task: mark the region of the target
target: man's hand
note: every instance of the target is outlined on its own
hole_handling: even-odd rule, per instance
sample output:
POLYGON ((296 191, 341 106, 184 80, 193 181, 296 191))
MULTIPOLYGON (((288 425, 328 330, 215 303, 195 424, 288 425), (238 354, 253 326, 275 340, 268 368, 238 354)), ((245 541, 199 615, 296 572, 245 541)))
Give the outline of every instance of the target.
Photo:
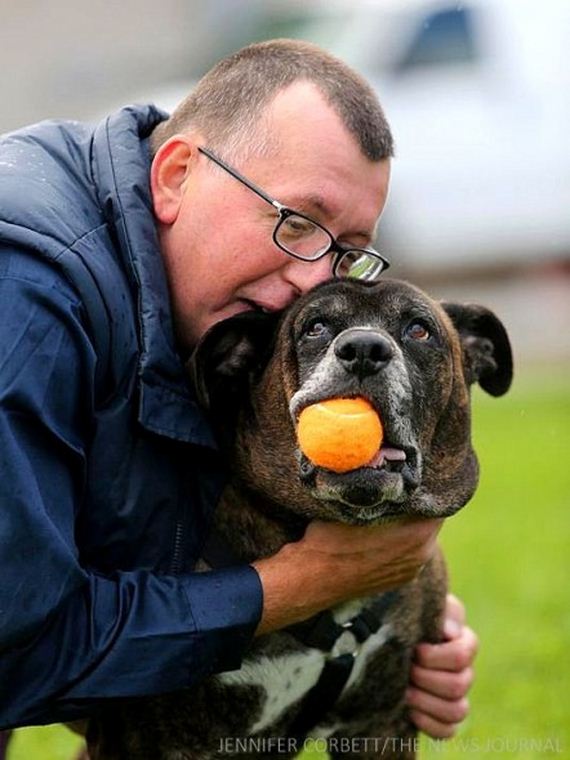
POLYGON ((469 705, 466 695, 473 681, 473 662, 478 649, 478 640, 476 635, 465 623, 465 610, 463 604, 454 596, 448 593, 445 616, 444 632, 447 642, 433 645, 425 643, 418 645, 411 673, 411 685, 407 693, 407 701, 410 708, 410 717, 418 728, 434 738, 448 738, 454 735, 458 724, 468 715, 469 705))
POLYGON ((347 600, 385 591, 410 581, 433 555, 442 519, 406 519, 380 526, 364 527, 315 521, 310 523, 303 538, 299 542, 285 544, 275 556, 252 563, 260 575, 264 593, 263 615, 256 634, 265 633, 305 619, 318 612, 347 600))

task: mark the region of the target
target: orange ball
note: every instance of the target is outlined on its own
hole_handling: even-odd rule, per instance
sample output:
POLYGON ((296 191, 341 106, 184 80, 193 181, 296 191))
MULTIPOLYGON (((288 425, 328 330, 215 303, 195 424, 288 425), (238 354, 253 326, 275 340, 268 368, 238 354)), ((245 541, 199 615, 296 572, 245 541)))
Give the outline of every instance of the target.
POLYGON ((301 451, 316 465, 337 472, 347 472, 367 464, 379 450, 383 439, 383 430, 381 422, 374 408, 363 398, 337 398, 316 403, 303 409, 299 417, 297 435, 301 451))

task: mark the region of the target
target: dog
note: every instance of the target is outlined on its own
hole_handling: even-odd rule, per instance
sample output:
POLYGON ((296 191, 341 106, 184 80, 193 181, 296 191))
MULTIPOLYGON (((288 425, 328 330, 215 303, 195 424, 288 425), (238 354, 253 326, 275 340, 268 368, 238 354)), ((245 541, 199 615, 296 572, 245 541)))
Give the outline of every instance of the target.
MULTIPOLYGON (((494 397, 506 393, 512 380, 512 353, 506 330, 498 318, 483 306, 439 303, 417 288, 403 281, 385 279, 375 283, 341 280, 323 284, 302 297, 281 316, 252 312, 218 323, 203 337, 188 365, 200 403, 208 410, 229 460, 232 476, 215 514, 213 554, 242 564, 274 554, 284 543, 299 539, 309 521, 315 518, 357 525, 373 525, 407 516, 449 517, 470 500, 478 482, 478 466, 470 435, 470 387, 476 383, 494 397), (310 404, 336 397, 365 397, 380 414, 387 442, 368 465, 343 474, 315 466, 299 451, 295 428, 301 411, 310 404)), ((411 582, 396 590, 347 603, 296 626, 256 638, 240 670, 216 675, 182 693, 114 703, 89 729, 88 740, 92 760, 182 760, 207 758, 295 756, 306 736, 327 737, 331 756, 412 758, 416 731, 407 716, 405 698, 413 650, 418 641, 440 642, 446 587, 445 566, 438 553, 411 582), (249 737, 250 742, 238 747, 222 746, 223 737, 249 737), (358 746, 341 741, 375 738, 358 746), (274 737, 288 737, 288 742, 278 746, 274 737)), ((206 546, 200 571, 216 565, 206 546)))

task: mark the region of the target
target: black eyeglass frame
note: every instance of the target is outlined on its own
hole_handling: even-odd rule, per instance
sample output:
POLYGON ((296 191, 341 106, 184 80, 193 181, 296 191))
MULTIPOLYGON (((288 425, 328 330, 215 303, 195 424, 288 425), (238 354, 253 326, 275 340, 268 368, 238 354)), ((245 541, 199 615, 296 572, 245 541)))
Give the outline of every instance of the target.
POLYGON ((273 198, 257 185, 206 148, 199 146, 197 150, 208 158, 277 210, 279 217, 273 232, 272 238, 277 247, 288 255, 306 262, 318 261, 330 253, 334 253, 332 270, 333 276, 337 278, 337 269, 341 261, 347 253, 354 252, 371 256, 383 264, 381 269, 370 278, 360 278, 372 282, 390 267, 390 261, 373 248, 362 248, 350 246, 344 246, 322 225, 310 217, 286 206, 273 198), (278 241, 277 234, 284 221, 291 216, 297 216, 306 220, 324 232, 331 241, 328 247, 320 253, 311 258, 305 257, 290 250, 278 241))

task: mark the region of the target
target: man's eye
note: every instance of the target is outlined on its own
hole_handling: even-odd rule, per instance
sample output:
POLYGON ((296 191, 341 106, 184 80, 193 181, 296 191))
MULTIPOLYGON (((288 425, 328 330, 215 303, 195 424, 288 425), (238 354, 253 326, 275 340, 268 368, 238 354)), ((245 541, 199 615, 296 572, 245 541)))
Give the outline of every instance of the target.
POLYGON ((407 337, 417 341, 427 341, 431 337, 431 333, 428 327, 421 321, 416 320, 408 325, 405 332, 407 337))
POLYGON ((293 239, 308 236, 314 234, 318 228, 310 221, 297 216, 293 216, 286 219, 281 226, 280 229, 281 234, 288 238, 293 239))
POLYGON ((346 262, 346 265, 350 267, 358 262, 363 256, 362 250, 348 249, 343 252, 343 262, 346 262))

